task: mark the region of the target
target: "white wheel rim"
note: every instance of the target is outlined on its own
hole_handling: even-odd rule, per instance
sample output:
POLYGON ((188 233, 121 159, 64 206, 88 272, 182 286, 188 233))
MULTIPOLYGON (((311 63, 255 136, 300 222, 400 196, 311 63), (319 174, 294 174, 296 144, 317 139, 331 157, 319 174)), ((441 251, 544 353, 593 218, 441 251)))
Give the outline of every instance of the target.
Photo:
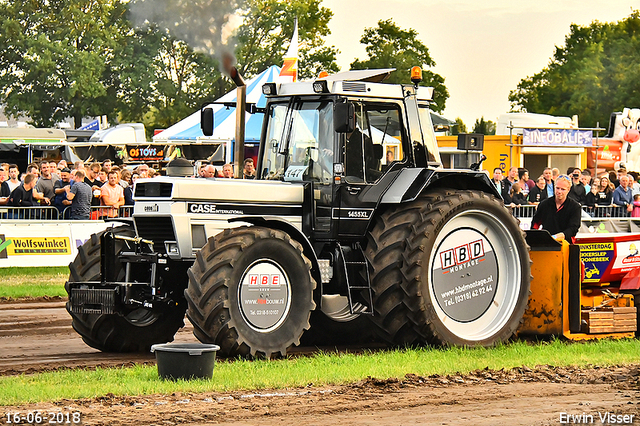
POLYGON ((496 335, 509 321, 518 303, 521 286, 521 261, 514 238, 502 221, 489 212, 477 210, 467 210, 456 215, 447 222, 436 238, 430 257, 429 292, 436 315, 444 327, 459 338, 470 341, 480 341, 496 335), (465 246, 468 248, 459 250, 462 254, 458 260, 454 254, 451 262, 450 250, 465 246), (483 254, 479 255, 479 245, 483 246, 483 254), (465 259, 464 249, 469 254, 469 259, 465 259), (459 260, 466 261, 467 267, 463 262, 455 263, 459 260), (445 278, 446 273, 452 274, 445 278))
POLYGON ((282 268, 275 261, 268 259, 258 259, 246 268, 238 287, 238 298, 240 311, 247 325, 255 331, 262 333, 269 333, 281 326, 286 319, 291 306, 291 287, 289 278, 282 268))

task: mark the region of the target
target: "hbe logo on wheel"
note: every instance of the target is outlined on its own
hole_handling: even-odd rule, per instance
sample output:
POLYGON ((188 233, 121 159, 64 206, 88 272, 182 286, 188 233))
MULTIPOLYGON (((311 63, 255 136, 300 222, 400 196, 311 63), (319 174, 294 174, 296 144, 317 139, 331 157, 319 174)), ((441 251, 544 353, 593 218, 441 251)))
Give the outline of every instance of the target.
POLYGON ((260 285, 264 286, 268 285, 273 286, 280 286, 280 275, 276 274, 271 275, 269 274, 263 274, 259 275, 255 274, 249 274, 248 277, 248 284, 251 286, 255 286, 260 285))

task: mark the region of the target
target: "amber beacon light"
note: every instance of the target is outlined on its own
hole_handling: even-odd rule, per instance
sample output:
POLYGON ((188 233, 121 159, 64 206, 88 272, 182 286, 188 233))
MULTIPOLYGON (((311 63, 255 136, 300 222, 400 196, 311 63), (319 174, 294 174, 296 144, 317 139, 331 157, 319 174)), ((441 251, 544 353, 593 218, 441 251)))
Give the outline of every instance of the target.
POLYGON ((411 70, 411 81, 417 86, 422 80, 422 71, 420 67, 418 66, 413 66, 411 70))

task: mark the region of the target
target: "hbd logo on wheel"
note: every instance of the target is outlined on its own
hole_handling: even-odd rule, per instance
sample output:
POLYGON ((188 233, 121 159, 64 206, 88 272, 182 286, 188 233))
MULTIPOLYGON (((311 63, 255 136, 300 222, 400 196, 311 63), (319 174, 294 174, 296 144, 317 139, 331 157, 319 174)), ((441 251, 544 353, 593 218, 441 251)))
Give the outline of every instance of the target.
POLYGON ((485 253, 482 239, 473 242, 461 245, 457 247, 444 251, 440 253, 441 267, 442 269, 446 269, 461 265, 484 256, 485 253))

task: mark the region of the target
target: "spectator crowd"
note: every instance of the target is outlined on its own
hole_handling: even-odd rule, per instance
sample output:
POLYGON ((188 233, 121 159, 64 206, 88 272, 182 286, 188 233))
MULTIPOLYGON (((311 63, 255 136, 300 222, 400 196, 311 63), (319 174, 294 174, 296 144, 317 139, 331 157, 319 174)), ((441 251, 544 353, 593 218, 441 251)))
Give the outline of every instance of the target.
MULTIPOLYGON (((20 207, 54 206, 62 219, 94 219, 98 217, 117 217, 122 206, 133 206, 133 184, 137 179, 159 176, 159 172, 145 164, 140 164, 133 168, 121 168, 107 159, 101 163, 96 162, 86 165, 81 161, 69 165, 65 160, 29 164, 22 174, 17 164, 0 163, 0 206, 20 207)), ((639 174, 633 171, 629 172, 623 167, 594 178, 590 170, 573 167, 568 168, 566 174, 572 183, 568 197, 580 204, 587 213, 593 213, 599 207, 612 207, 616 209, 615 216, 640 217, 640 189, 639 174)), ((494 168, 492 182, 503 198, 506 206, 538 205, 543 200, 554 196, 554 184, 561 172, 556 168, 545 168, 543 172, 535 181, 531 179, 526 168, 510 167, 505 176, 500 168, 494 168)), ((204 178, 234 178, 233 164, 225 164, 218 170, 213 164, 201 164, 195 177, 204 178)), ((242 179, 256 179, 256 172, 253 159, 248 158, 243 161, 242 179)))
MULTIPOLYGON (((629 172, 622 166, 615 171, 608 172, 594 177, 589 169, 581 170, 577 167, 569 167, 566 172, 566 176, 572 183, 567 197, 577 202, 587 214, 596 215, 598 207, 610 207, 609 215, 620 217, 640 217, 640 185, 638 181, 640 174, 634 171, 629 172)), ((556 179, 561 175, 559 169, 547 167, 535 181, 530 178, 528 170, 524 168, 510 167, 505 178, 501 168, 494 168, 492 182, 503 198, 506 206, 512 207, 527 205, 537 205, 543 200, 554 196, 554 187, 556 179)))
MULTIPOLYGON (((94 162, 86 165, 81 161, 69 165, 65 160, 55 161, 45 161, 29 164, 25 171, 21 172, 16 164, 0 163, 0 206, 20 208, 50 206, 57 208, 59 218, 82 220, 119 217, 122 206, 133 206, 133 184, 139 178, 153 178, 161 173, 145 164, 140 164, 132 169, 117 166, 109 159, 102 162, 94 162)), ((219 172, 212 164, 203 164, 198 169, 198 175, 193 177, 208 178, 234 178, 233 164, 225 164, 219 172)), ((255 169, 253 159, 247 157, 243 164, 243 179, 255 179, 255 169)))

